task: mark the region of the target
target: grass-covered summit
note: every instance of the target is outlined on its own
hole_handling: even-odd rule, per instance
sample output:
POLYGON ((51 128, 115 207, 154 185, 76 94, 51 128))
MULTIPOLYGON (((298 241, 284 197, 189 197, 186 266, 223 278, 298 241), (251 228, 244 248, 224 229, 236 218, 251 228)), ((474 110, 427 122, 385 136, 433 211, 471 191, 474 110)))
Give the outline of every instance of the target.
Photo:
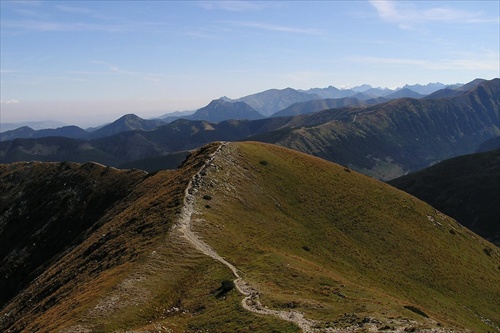
POLYGON ((423 328, 445 326, 468 328, 474 331, 494 331, 499 324, 500 266, 498 249, 423 202, 376 180, 324 160, 272 145, 253 143, 239 143, 226 146, 208 170, 200 190, 194 229, 225 258, 244 272, 245 277, 262 292, 263 303, 274 308, 291 308, 305 313, 307 317, 322 321, 326 327, 351 326, 354 317, 358 323, 365 321, 365 328, 372 326, 394 328, 399 325, 423 328))

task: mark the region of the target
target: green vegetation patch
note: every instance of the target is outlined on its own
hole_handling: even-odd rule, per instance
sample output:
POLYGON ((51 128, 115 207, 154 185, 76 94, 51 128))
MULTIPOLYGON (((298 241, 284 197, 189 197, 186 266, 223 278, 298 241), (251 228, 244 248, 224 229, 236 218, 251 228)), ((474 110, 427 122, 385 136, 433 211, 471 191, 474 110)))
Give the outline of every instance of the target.
POLYGON ((223 154, 215 160, 214 172, 207 171, 206 183, 211 185, 202 188, 199 196, 208 195, 212 197, 210 210, 202 209, 194 218, 203 221, 193 227, 219 253, 242 271, 243 277, 260 290, 263 304, 278 309, 290 304, 310 318, 333 322, 345 312, 381 318, 401 316, 424 322, 425 316, 402 310, 404 305, 410 303, 434 320, 453 326, 483 331, 489 328, 476 314, 500 324, 498 295, 500 283, 497 269, 500 257, 497 250, 488 257, 483 250, 487 243, 421 201, 372 178, 353 172, 345 172, 344 167, 307 155, 272 145, 248 142, 228 145, 230 158, 223 154), (448 231, 452 228, 458 231, 455 236, 448 231))

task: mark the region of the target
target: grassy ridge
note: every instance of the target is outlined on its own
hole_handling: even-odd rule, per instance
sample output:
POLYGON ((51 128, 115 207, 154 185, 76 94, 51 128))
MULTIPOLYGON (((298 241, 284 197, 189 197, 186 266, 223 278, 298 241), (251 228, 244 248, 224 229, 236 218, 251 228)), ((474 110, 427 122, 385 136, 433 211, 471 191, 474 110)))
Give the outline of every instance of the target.
MULTIPOLYGON (((308 318, 321 320, 323 327, 368 329, 365 324, 394 330, 401 327, 412 329, 446 327, 467 328, 476 332, 494 331, 500 324, 500 282, 499 277, 500 257, 498 249, 414 197, 373 179, 332 163, 287 149, 260 143, 231 143, 226 146, 204 173, 196 199, 193 230, 224 257, 240 269, 243 277, 262 292, 261 299, 265 306, 283 310, 292 309, 304 312, 308 318)), ((196 250, 172 228, 180 211, 186 185, 219 144, 213 144, 192 153, 179 170, 153 174, 146 177, 122 200, 110 206, 106 213, 87 231, 83 240, 63 253, 38 277, 0 311, 0 330, 21 332, 44 331, 71 332, 89 330, 94 332, 159 331, 188 332, 297 332, 298 328, 286 321, 245 311, 241 306, 242 296, 233 290, 219 298, 216 292, 222 282, 234 278, 227 268, 196 250)))
POLYGON ((212 246, 244 272, 248 280, 254 282, 263 293, 263 301, 273 307, 297 307, 312 318, 335 322, 345 312, 386 319, 398 316, 420 320, 423 325, 431 325, 421 316, 408 308, 418 308, 434 320, 449 325, 483 331, 490 329, 479 317, 487 318, 499 326, 499 251, 449 218, 416 199, 387 185, 334 164, 271 145, 247 143, 230 145, 229 149, 234 151, 216 160, 217 168, 208 174, 202 195, 209 196, 212 200, 199 203, 199 221, 195 230, 201 233, 212 246))

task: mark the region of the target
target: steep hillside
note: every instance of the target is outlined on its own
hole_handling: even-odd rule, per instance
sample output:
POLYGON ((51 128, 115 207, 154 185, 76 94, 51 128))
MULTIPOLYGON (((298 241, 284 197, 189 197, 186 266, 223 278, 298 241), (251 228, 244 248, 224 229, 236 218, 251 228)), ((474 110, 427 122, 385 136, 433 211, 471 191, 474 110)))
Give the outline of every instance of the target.
MULTIPOLYGON (((216 297, 221 282, 231 278, 231 272, 199 252, 175 232, 174 225, 181 211, 185 190, 190 180, 218 145, 212 145, 194 152, 179 170, 154 174, 146 177, 141 172, 142 181, 133 185, 131 181, 121 187, 108 183, 109 191, 121 191, 122 200, 114 203, 106 202, 104 214, 95 215, 91 225, 74 239, 63 237, 58 240, 66 245, 62 251, 53 256, 28 285, 0 310, 0 332, 96 332, 123 332, 127 331, 156 332, 160 331, 197 332, 207 324, 228 331, 240 330, 265 332, 269 329, 284 332, 297 332, 293 325, 275 318, 259 318, 240 307, 241 297, 235 293, 222 297, 216 297)), ((0 234, 5 238, 3 224, 22 220, 26 211, 18 208, 35 203, 42 203, 42 197, 20 192, 9 212, 2 211, 0 234)), ((59 213, 49 221, 65 227, 62 231, 75 231, 69 223, 73 221, 69 214, 74 203, 70 201, 71 205, 61 201, 59 213)), ((24 164, 2 165, 3 186, 13 187, 19 183, 19 179, 8 174, 22 172, 24 164)), ((30 220, 39 222, 23 236, 36 236, 45 231, 43 216, 33 215, 30 220)), ((95 165, 84 165, 73 170, 76 174, 81 169, 91 168, 95 177, 115 170, 95 165)), ((71 184, 73 190, 78 193, 88 187, 85 182, 78 182, 76 175, 71 184)), ((50 198, 65 197, 56 186, 45 189, 48 194, 54 191, 50 198)), ((52 176, 51 164, 37 163, 39 168, 49 174, 46 179, 52 176)), ((24 253, 33 254, 29 241, 24 253)), ((65 168, 66 164, 55 164, 54 168, 65 168)), ((29 178, 28 183, 38 184, 36 179, 29 178)), ((115 171, 126 176, 130 171, 115 171)), ((4 267, 16 268, 7 263, 4 267)))
POLYGON ((500 136, 498 136, 493 138, 492 138, 484 142, 477 148, 475 152, 479 153, 482 152, 486 152, 491 150, 500 149, 500 136))
POLYGON ((120 169, 138 169, 143 170, 149 172, 157 172, 163 170, 173 170, 178 168, 189 154, 189 151, 183 151, 156 157, 154 157, 127 162, 119 166, 120 169))
POLYGON ((0 259, 0 307, 10 300, 12 296, 28 284, 62 253, 84 239, 88 229, 95 228, 98 220, 118 201, 126 197, 137 183, 144 179, 145 173, 141 171, 121 171, 89 163, 81 165, 74 163, 17 163, 10 165, 0 165, 0 231, 0 259))
POLYGON ((272 117, 294 116, 304 114, 312 113, 324 110, 349 106, 352 107, 362 107, 376 104, 376 102, 371 103, 367 101, 362 101, 355 98, 347 98, 333 99, 319 99, 303 102, 295 103, 284 109, 273 114, 272 117))
POLYGON ((19 138, 31 138, 36 131, 33 129, 27 126, 23 126, 12 130, 8 130, 4 132, 0 133, 0 141, 4 141, 13 140, 19 138))
POLYGON ((357 324, 366 330, 370 327, 393 329, 397 326, 434 327, 438 325, 464 327, 476 331, 499 330, 499 250, 433 208, 402 192, 396 191, 384 184, 328 162, 274 146, 247 143, 227 146, 205 172, 197 198, 194 217, 194 230, 224 258, 239 268, 245 279, 260 292, 263 303, 277 309, 291 309, 304 313, 307 318, 321 321, 321 327, 357 324), (492 320, 490 328, 483 320, 492 320), (405 322, 406 317, 417 322, 405 322))
POLYGON ((66 138, 64 137, 47 137, 36 139, 17 139, 10 141, 0 142, 0 163, 7 163, 21 161, 32 161, 57 162, 68 161, 82 163, 93 161, 112 166, 116 166, 125 162, 121 157, 113 155, 103 151, 86 140, 66 138))
POLYGON ((231 119, 245 119, 252 120, 265 118, 265 117, 247 104, 243 102, 228 102, 221 99, 211 101, 206 107, 199 109, 192 115, 184 117, 185 119, 196 120, 205 120, 211 122, 218 122, 231 119))
POLYGON ((143 119, 133 114, 127 114, 118 119, 110 124, 104 126, 92 132, 90 136, 92 138, 101 138, 113 135, 122 132, 130 131, 135 130, 150 130, 162 125, 166 123, 159 119, 149 120, 143 119))
POLYGON ((460 84, 450 85, 446 86, 441 89, 433 91, 423 98, 429 99, 446 98, 462 95, 461 94, 477 87, 481 84, 487 80, 478 78, 466 84, 460 84))
POLYGON ((315 88, 309 89, 305 91, 306 93, 318 96, 319 98, 326 99, 337 99, 349 97, 356 94, 358 92, 348 89, 339 89, 333 86, 330 86, 326 88, 315 88))
POLYGON ((272 89, 240 98, 238 100, 246 103, 265 116, 269 116, 276 112, 285 108, 295 103, 307 101, 320 98, 318 96, 295 90, 291 88, 281 89, 272 89))
POLYGON ((415 196, 455 219, 463 225, 485 238, 500 246, 500 149, 493 151, 462 156, 447 160, 425 169, 393 180, 388 183, 415 196))
POLYGON ((416 99, 424 97, 425 95, 420 94, 408 88, 404 88, 399 90, 398 90, 390 94, 385 96, 385 98, 389 99, 406 98, 416 98, 416 99))
MULTIPOLYGON (((456 97, 439 99, 399 99, 358 110, 351 110, 349 118, 335 118, 313 126, 297 124, 288 131, 273 132, 254 137, 255 140, 273 143, 305 152, 342 164, 382 180, 392 179, 414 170, 418 170, 445 159, 474 152, 478 145, 500 133, 500 79, 482 82, 479 86, 456 97)), ((326 110, 312 116, 328 119, 328 113, 337 114, 338 110, 326 110)))
MULTIPOLYGON (((134 185, 128 195, 111 206, 81 240, 59 254, 41 274, 0 310, 0 330, 7 332, 49 331, 54 332, 236 332, 299 332, 299 327, 305 332, 360 332, 373 331, 396 332, 476 332, 499 331, 500 254, 498 249, 423 202, 390 186, 335 164, 291 150, 267 144, 248 142, 214 144, 193 152, 179 170, 149 175, 134 185)), ((16 220, 20 210, 13 210, 7 219, 16 220)))

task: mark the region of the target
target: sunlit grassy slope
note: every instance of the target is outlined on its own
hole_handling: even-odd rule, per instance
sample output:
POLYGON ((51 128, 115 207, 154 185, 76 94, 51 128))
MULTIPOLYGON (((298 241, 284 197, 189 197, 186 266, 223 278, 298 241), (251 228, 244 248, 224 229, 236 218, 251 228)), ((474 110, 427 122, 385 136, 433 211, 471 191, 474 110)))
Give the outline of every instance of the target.
POLYGON ((371 317, 390 325, 392 318, 416 320, 421 328, 443 325, 480 331, 496 331, 500 325, 500 259, 498 249, 423 202, 376 180, 323 160, 275 146, 255 143, 228 144, 208 170, 198 196, 198 212, 194 229, 223 256, 243 271, 243 276, 261 291, 263 303, 274 308, 294 308, 305 313, 310 318, 341 325, 346 313, 360 318, 371 317))
MULTIPOLYGON (((267 144, 249 142, 227 144, 204 172, 196 196, 193 229, 200 237, 240 270, 244 279, 261 292, 263 306, 281 310, 291 309, 305 313, 307 318, 320 321, 318 329, 336 328, 343 332, 377 330, 392 332, 415 330, 455 328, 478 332, 497 331, 500 324, 500 257, 498 249, 422 202, 381 182, 329 162, 294 151, 267 144)), ((184 191, 190 180, 219 144, 212 144, 193 153, 179 170, 151 174, 133 188, 126 198, 112 206, 85 234, 81 241, 54 257, 53 262, 43 273, 0 310, 0 332, 299 332, 298 326, 274 317, 258 315, 244 310, 241 305, 242 297, 235 289, 218 298, 216 291, 223 281, 235 278, 228 268, 193 248, 174 228, 183 201, 184 191)))

